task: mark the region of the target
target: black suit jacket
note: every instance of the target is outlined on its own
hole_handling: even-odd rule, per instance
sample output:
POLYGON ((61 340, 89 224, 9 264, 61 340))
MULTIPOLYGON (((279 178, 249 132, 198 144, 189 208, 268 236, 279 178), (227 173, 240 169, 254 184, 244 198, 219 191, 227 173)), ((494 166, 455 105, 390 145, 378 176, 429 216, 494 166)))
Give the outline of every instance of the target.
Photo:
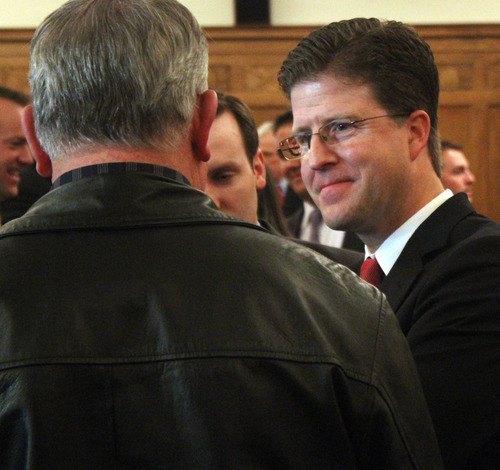
POLYGON ((286 190, 284 194, 284 200, 282 208, 283 213, 286 218, 296 212, 303 204, 302 200, 293 189, 290 185, 287 185, 286 190))
MULTIPOLYGON (((301 228, 302 220, 304 216, 304 203, 302 202, 301 206, 292 214, 288 217, 286 219, 289 228, 291 232, 295 238, 299 239, 301 234, 301 228)), ((364 244, 357 235, 353 232, 346 232, 344 240, 342 244, 342 248, 364 253, 364 244)))
POLYGON ((476 212, 464 194, 457 194, 437 209, 414 233, 381 286, 407 337, 417 365, 447 468, 455 470, 464 469, 500 469, 500 225, 476 212))

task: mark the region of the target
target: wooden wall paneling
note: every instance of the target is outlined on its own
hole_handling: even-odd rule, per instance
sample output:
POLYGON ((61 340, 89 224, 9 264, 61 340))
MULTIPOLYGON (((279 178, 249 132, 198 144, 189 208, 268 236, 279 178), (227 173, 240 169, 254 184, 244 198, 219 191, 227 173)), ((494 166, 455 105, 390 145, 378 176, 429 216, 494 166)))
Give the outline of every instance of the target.
POLYGON ((0 84, 23 92, 29 94, 28 72, 29 66, 29 42, 34 31, 28 30, 8 30, 6 31, 0 31, 0 84))
POLYGON ((481 91, 483 87, 485 68, 479 59, 478 55, 470 52, 458 53, 454 50, 436 53, 436 60, 439 70, 441 91, 440 98, 439 123, 442 140, 449 140, 462 145, 477 179, 474 202, 476 209, 482 212, 486 212, 490 206, 485 185, 480 185, 478 181, 484 181, 488 172, 485 159, 481 158, 485 151, 480 148, 481 143, 476 141, 476 136, 483 135, 485 115, 483 111, 483 99, 481 91))
POLYGON ((500 102, 489 108, 487 115, 488 128, 486 138, 487 151, 484 156, 487 161, 488 171, 481 183, 485 185, 490 209, 488 212, 493 219, 500 221, 500 136, 500 102))
POLYGON ((484 145, 488 145, 485 152, 489 170, 487 174, 486 186, 488 190, 489 203, 491 208, 491 215, 495 220, 500 221, 500 46, 499 53, 492 57, 488 64, 486 78, 485 78, 488 89, 493 91, 490 97, 488 95, 488 107, 486 115, 486 124, 484 145))
POLYGON ((207 29, 210 51, 210 69, 219 67, 223 64, 229 64, 228 80, 224 82, 225 88, 209 79, 209 85, 218 88, 222 91, 236 96, 243 100, 252 109, 257 125, 267 120, 272 120, 280 113, 289 108, 289 104, 277 82, 277 75, 281 64, 290 50, 297 44, 302 37, 309 33, 312 28, 248 28, 232 31, 222 28, 207 29))
POLYGON ((476 178, 474 205, 478 211, 500 221, 500 208, 497 202, 500 195, 500 189, 492 179, 497 180, 499 175, 498 160, 500 153, 493 154, 493 134, 500 132, 500 127, 492 128, 490 109, 500 101, 500 72, 499 68, 500 54, 500 26, 470 26, 422 28, 420 32, 429 43, 435 55, 440 75, 441 87, 439 121, 442 138, 455 141, 463 145, 476 178))
MULTIPOLYGON (((463 144, 477 178, 474 206, 481 212, 500 221, 500 150, 500 25, 427 25, 415 27, 432 48, 438 65, 442 89, 440 99, 439 119, 442 137, 463 144)), ((279 88, 276 77, 282 62, 290 50, 315 27, 262 27, 206 28, 210 49, 209 86, 237 96, 247 103, 253 112, 257 124, 271 119, 288 108, 289 104, 279 88)), ((33 30, 0 30, 0 84, 29 92, 27 76, 28 66, 29 43, 33 30)))

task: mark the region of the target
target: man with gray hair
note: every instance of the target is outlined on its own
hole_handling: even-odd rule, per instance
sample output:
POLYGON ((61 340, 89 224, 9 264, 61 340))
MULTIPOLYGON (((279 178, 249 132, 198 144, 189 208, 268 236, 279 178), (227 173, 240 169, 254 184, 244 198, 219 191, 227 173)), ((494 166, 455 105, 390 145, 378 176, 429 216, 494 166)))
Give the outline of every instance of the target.
POLYGON ((207 88, 207 41, 191 13, 175 0, 70 0, 48 17, 36 31, 32 42, 30 77, 34 105, 25 109, 24 126, 41 175, 52 175, 53 187, 23 216, 5 225, 0 234, 0 469, 163 469, 167 468, 412 469, 442 468, 434 433, 415 367, 405 340, 383 296, 348 270, 293 242, 278 238, 257 226, 221 213, 203 192, 209 149, 206 142, 217 107, 217 95, 207 88))

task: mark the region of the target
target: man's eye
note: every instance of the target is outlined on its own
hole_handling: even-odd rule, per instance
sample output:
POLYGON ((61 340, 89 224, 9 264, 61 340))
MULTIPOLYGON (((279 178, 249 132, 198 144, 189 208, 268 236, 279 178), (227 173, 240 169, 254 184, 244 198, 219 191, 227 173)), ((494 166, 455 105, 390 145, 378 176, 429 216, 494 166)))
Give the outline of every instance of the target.
POLYGON ((223 172, 225 173, 221 173, 214 175, 212 179, 216 182, 223 183, 228 182, 234 175, 234 173, 230 172, 223 172))
POLYGON ((17 148, 23 147, 27 143, 25 139, 17 139, 15 140, 11 140, 9 143, 10 148, 14 149, 17 148))
POLYGON ((341 121, 333 123, 331 131, 340 131, 340 132, 348 130, 352 127, 352 124, 349 122, 344 122, 341 121))

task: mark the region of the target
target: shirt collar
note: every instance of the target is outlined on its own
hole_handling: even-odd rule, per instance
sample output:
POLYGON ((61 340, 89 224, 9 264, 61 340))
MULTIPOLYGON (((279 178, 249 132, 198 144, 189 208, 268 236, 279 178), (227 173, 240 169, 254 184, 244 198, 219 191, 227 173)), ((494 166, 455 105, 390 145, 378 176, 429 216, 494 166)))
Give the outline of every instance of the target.
MULTIPOLYGON (((388 237, 378 249, 372 257, 375 256, 384 273, 387 275, 394 265, 410 238, 417 229, 433 212, 447 200, 453 196, 451 190, 447 189, 422 208, 409 219, 388 237)), ((370 256, 365 247, 365 258, 370 256)))
POLYGON ((51 189, 54 189, 65 184, 83 179, 89 177, 107 174, 114 174, 136 172, 147 173, 165 177, 190 185, 189 181, 181 174, 170 168, 152 164, 132 162, 114 162, 112 163, 104 163, 77 168, 61 175, 52 185, 51 189))

